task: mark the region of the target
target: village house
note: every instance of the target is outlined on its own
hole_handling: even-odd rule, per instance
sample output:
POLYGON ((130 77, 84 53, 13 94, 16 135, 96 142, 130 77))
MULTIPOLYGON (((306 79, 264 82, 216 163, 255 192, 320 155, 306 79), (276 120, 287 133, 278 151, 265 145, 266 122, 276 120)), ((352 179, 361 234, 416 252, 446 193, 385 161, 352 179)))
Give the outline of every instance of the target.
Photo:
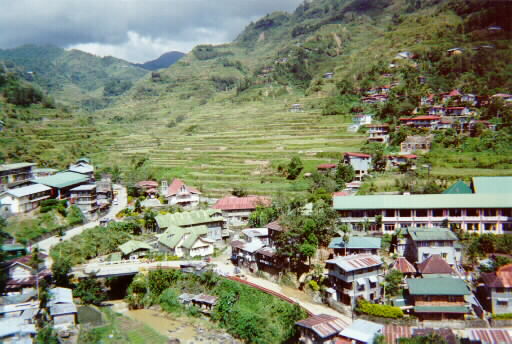
POLYGON ((84 216, 89 219, 93 218, 98 208, 96 196, 96 184, 84 184, 86 185, 81 185, 70 190, 70 196, 69 200, 71 205, 77 206, 81 211, 84 216))
POLYGON ((35 324, 27 324, 22 317, 10 317, 6 318, 0 319, 0 342, 7 344, 32 343, 37 333, 36 329, 35 324))
POLYGON ((417 263, 421 263, 431 256, 438 255, 448 262, 450 266, 461 264, 462 260, 462 256, 461 247, 455 234, 451 230, 444 228, 407 228, 407 240, 405 255, 410 262, 417 263))
POLYGON ((292 112, 296 113, 301 112, 305 111, 304 110, 302 104, 292 104, 290 107, 289 111, 292 112))
POLYGON ((395 57, 395 59, 411 59, 415 56, 414 55, 413 53, 408 51, 398 53, 395 57))
POLYGON ((392 266, 391 265, 391 270, 397 270, 401 272, 405 277, 413 277, 415 276, 417 271, 413 264, 412 264, 404 257, 398 257, 394 262, 392 266))
POLYGON ((458 102, 461 100, 462 94, 456 89, 449 92, 442 93, 440 94, 441 102, 446 103, 451 102, 449 101, 458 102))
POLYGON ((369 321, 361 319, 356 319, 352 324, 344 329, 340 334, 341 339, 336 342, 336 344, 374 344, 377 337, 383 334, 384 325, 369 321))
POLYGON ((51 276, 51 271, 45 268, 44 259, 48 256, 42 253, 39 253, 39 257, 42 262, 35 268, 30 266, 31 255, 24 256, 13 259, 7 262, 5 270, 8 270, 1 273, 6 273, 7 279, 5 290, 8 294, 24 293, 28 290, 33 288, 37 285, 38 281, 45 279, 51 276))
POLYGON ((169 225, 164 232, 158 236, 158 248, 160 252, 170 253, 171 254, 178 257, 202 257, 211 256, 214 251, 214 246, 215 240, 208 238, 209 228, 205 225, 186 227, 179 227, 175 225, 169 225))
POLYGON ((416 159, 417 161, 417 155, 411 154, 403 154, 399 155, 390 155, 386 158, 388 158, 389 167, 396 167, 402 165, 408 164, 408 162, 411 166, 411 169, 415 169, 416 159))
POLYGON ((376 255, 358 254, 359 255, 342 256, 326 261, 326 266, 328 270, 329 281, 331 285, 336 291, 336 300, 355 308, 357 298, 363 298, 369 301, 376 301, 381 298, 382 292, 380 283, 384 280, 384 276, 383 263, 380 257, 376 255))
POLYGON ((247 242, 258 241, 262 242, 265 246, 269 244, 269 232, 268 228, 248 228, 243 230, 242 229, 242 233, 243 239, 247 241, 247 242))
POLYGON ((333 251, 334 256, 344 256, 358 254, 369 254, 378 255, 378 252, 381 247, 381 238, 373 237, 351 236, 349 239, 347 245, 344 241, 342 237, 337 237, 332 239, 328 247, 329 249, 333 251))
POLYGON ((464 338, 470 341, 466 344, 512 344, 512 336, 510 330, 505 328, 474 328, 470 329, 464 329, 464 338))
POLYGON ((0 248, 4 256, 4 260, 9 260, 20 257, 24 256, 29 253, 28 249, 24 246, 19 244, 2 244, 0 248))
POLYGON ((491 177, 479 181, 476 177, 478 187, 476 188, 477 192, 472 194, 432 194, 410 195, 370 195, 345 197, 333 196, 333 208, 340 213, 340 223, 345 223, 354 230, 363 230, 363 224, 367 222, 375 225, 369 228, 382 232, 391 232, 400 228, 405 229, 411 227, 440 227, 443 221, 448 221, 451 228, 459 228, 464 231, 472 233, 492 233, 497 234, 508 233, 512 232, 512 201, 511 192, 507 187, 507 179, 503 178, 496 179, 493 186, 492 181, 487 182, 491 177), (381 216, 376 224, 377 215, 381 216))
POLYGON ((430 277, 432 278, 407 279, 408 293, 410 297, 410 302, 413 307, 413 312, 421 321, 428 320, 465 320, 465 315, 471 313, 470 308, 465 300, 465 296, 472 294, 463 280, 451 277, 430 277))
POLYGON ((461 102, 469 105, 474 106, 478 105, 478 100, 476 95, 467 93, 469 94, 463 94, 461 98, 461 102))
POLYGON ((169 187, 164 195, 167 199, 168 205, 179 205, 185 207, 194 207, 199 205, 200 198, 201 192, 194 188, 186 185, 184 182, 179 179, 175 178, 169 187))
POLYGON ((101 207, 107 206, 111 204, 113 197, 113 193, 112 180, 110 175, 103 175, 99 181, 96 181, 96 197, 98 205, 101 207))
POLYGON ((25 293, 16 295, 8 295, 0 297, 0 319, 7 318, 22 318, 25 324, 33 324, 35 321, 35 316, 39 313, 40 307, 40 302, 37 297, 37 292, 33 289, 31 290, 27 290, 25 293))
POLYGON ((485 273, 481 273, 480 280, 477 289, 477 295, 480 302, 485 310, 493 314, 501 314, 512 313, 512 264, 508 264, 498 268, 497 272, 485 273))
POLYGON ((231 259, 234 264, 238 266, 245 267, 249 269, 253 272, 258 271, 258 267, 256 255, 257 251, 265 247, 265 244, 259 240, 254 240, 250 242, 247 242, 243 240, 233 240, 230 245, 231 245, 232 251, 231 259))
POLYGON ((389 124, 368 124, 364 126, 368 129, 368 141, 371 142, 387 143, 389 139, 389 124))
POLYGON ((49 298, 47 306, 48 306, 50 315, 53 321, 54 327, 57 329, 68 329, 75 326, 77 318, 77 309, 74 303, 72 294, 72 290, 68 288, 56 287, 49 290, 49 298))
POLYGON ((68 171, 82 174, 88 176, 91 181, 95 180, 94 179, 94 168, 92 164, 91 163, 90 159, 86 158, 80 158, 73 164, 69 166, 68 171))
POLYGON ((170 226, 187 228, 190 227, 204 226, 208 229, 207 234, 207 238, 216 241, 222 240, 224 237, 229 236, 229 232, 224 230, 224 225, 225 221, 219 210, 211 209, 206 210, 200 210, 177 213, 172 214, 158 215, 155 218, 157 225, 157 229, 159 233, 166 231, 170 226))
POLYGON ((417 136, 407 136, 406 140, 401 143, 401 153, 409 154, 415 152, 422 152, 424 153, 430 151, 433 139, 432 135, 425 136, 421 136, 415 135, 417 136))
POLYGON ((362 102, 368 104, 384 103, 385 102, 388 100, 388 95, 382 94, 384 95, 375 95, 364 97, 362 98, 362 102))
POLYGON ((200 294, 195 296, 191 298, 192 305, 199 307, 203 313, 210 313, 215 306, 217 302, 217 297, 215 296, 204 294, 200 294))
POLYGON ((248 222, 250 214, 255 210, 257 206, 269 206, 271 202, 270 198, 259 196, 246 196, 244 197, 228 196, 217 201, 212 208, 222 211, 222 215, 226 220, 228 227, 244 226, 248 222))
POLYGON ((456 106, 458 107, 447 107, 446 110, 446 116, 459 117, 465 117, 470 115, 471 114, 471 110, 469 108, 461 106, 456 106))
POLYGON ((448 49, 447 51, 449 55, 459 55, 463 53, 464 51, 464 49, 462 48, 456 47, 454 48, 448 49))
POLYGON ((339 318, 325 314, 317 314, 319 315, 314 315, 306 319, 296 322, 296 326, 299 328, 300 336, 299 343, 308 344, 335 344, 339 333, 350 325, 339 318))
POLYGON ((445 117, 441 117, 441 119, 437 124, 435 129, 440 130, 454 128, 455 124, 455 118, 445 117))
POLYGON ((60 172, 55 175, 39 178, 32 180, 33 183, 45 185, 52 188, 51 193, 51 198, 62 199, 68 199, 71 193, 71 189, 89 183, 89 177, 83 174, 72 172, 60 172))
POLYGON ((455 272, 452 267, 448 264, 446 260, 442 258, 440 254, 433 254, 427 258, 417 265, 417 272, 423 277, 440 276, 445 275, 449 276, 451 275, 455 275, 455 272))
POLYGON ((429 95, 421 97, 420 102, 420 106, 431 106, 435 104, 435 95, 433 94, 429 94, 429 95))
POLYGON ((337 165, 338 164, 326 163, 325 164, 321 164, 317 166, 317 169, 319 173, 326 174, 332 174, 336 173, 337 165))
POLYGON ((439 106, 435 105, 428 108, 428 115, 433 116, 446 116, 446 108, 443 106, 439 106))
POLYGON ((433 115, 430 115, 426 116, 419 116, 411 118, 401 118, 399 119, 401 124, 416 128, 436 129, 437 128, 437 124, 440 122, 441 118, 440 116, 433 115))
POLYGON ((491 98, 495 99, 499 99, 503 100, 506 104, 512 104, 512 94, 509 94, 500 93, 493 95, 491 98))
POLYGON ((137 182, 135 186, 140 192, 141 193, 145 195, 153 198, 157 196, 159 192, 158 191, 158 186, 159 186, 158 182, 149 180, 147 181, 141 181, 137 182))
POLYGON ((21 162, 23 163, 4 164, 0 165, 0 192, 10 188, 14 188, 27 183, 33 178, 33 167, 37 164, 33 163, 21 162))
POLYGON ((276 220, 266 225, 266 227, 268 231, 268 246, 271 247, 276 248, 276 242, 278 238, 278 237, 284 230, 284 228, 280 225, 279 220, 276 220))
POLYGON ((327 72, 329 73, 324 73, 323 76, 324 79, 333 79, 334 75, 334 73, 332 72, 327 72))
POLYGON ((153 250, 153 247, 147 243, 141 241, 135 240, 131 240, 119 246, 119 250, 121 251, 122 255, 122 259, 137 259, 146 256, 149 252, 153 250))
POLYGON ((362 153, 346 152, 344 155, 344 163, 352 166, 354 170, 355 174, 355 180, 360 181, 362 180, 364 176, 368 174, 372 166, 372 162, 371 155, 362 153))
POLYGON ((372 114, 368 114, 360 113, 361 114, 357 114, 352 117, 352 125, 349 126, 348 129, 349 132, 357 132, 361 126, 367 125, 372 123, 373 116, 372 114))
POLYGON ((27 212, 37 208, 42 200, 50 198, 51 194, 51 188, 41 184, 34 184, 20 187, 13 189, 7 189, 4 193, 0 193, 0 204, 3 209, 0 213, 5 214, 18 214, 27 212))

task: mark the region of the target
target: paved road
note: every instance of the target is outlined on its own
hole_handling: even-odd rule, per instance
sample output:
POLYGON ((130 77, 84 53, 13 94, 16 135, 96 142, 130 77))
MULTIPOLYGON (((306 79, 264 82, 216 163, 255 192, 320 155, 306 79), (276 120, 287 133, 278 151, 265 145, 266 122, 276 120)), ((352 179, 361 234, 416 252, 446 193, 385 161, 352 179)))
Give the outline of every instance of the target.
MULTIPOLYGON (((76 227, 67 231, 64 236, 60 237, 57 236, 53 236, 38 242, 33 245, 38 247, 39 249, 48 254, 51 248, 59 243, 59 242, 70 239, 77 235, 81 234, 84 230, 92 228, 99 225, 99 220, 95 220, 97 221, 90 222, 81 226, 76 227)), ((114 219, 116 214, 127 206, 127 192, 126 188, 120 185, 113 185, 114 189, 118 192, 117 198, 118 204, 111 207, 108 212, 103 218, 109 218, 114 219)), ((51 267, 52 262, 50 257, 47 258, 46 263, 48 268, 51 267)))

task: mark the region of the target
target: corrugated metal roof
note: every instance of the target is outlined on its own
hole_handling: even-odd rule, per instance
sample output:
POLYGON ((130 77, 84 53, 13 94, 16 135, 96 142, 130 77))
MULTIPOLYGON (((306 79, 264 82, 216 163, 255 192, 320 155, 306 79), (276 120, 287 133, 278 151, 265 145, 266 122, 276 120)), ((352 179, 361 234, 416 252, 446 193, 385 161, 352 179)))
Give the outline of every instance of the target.
POLYGON ((95 184, 88 184, 86 185, 82 185, 74 188, 69 191, 90 191, 97 188, 95 184))
POLYGON ((334 197, 333 201, 335 210, 396 209, 436 209, 459 208, 512 208, 512 198, 510 194, 423 194, 419 195, 375 195, 344 197, 334 197))
POLYGON ((208 295, 204 294, 200 294, 193 297, 192 300, 196 302, 204 303, 212 305, 215 305, 217 301, 217 297, 215 296, 208 295))
POLYGON ((50 314, 53 316, 62 315, 64 314, 77 313, 77 309, 74 303, 68 303, 66 304, 56 304, 50 307, 50 314))
POLYGON ((243 197, 229 196, 218 200, 212 208, 216 209, 227 210, 251 210, 256 209, 257 205, 270 206, 271 202, 270 198, 265 197, 261 196, 249 196, 243 197))
POLYGON ((422 274, 450 274, 454 273, 453 269, 450 266, 439 254, 433 254, 418 265, 418 271, 422 274))
POLYGON ((355 255, 339 257, 327 261, 327 263, 335 264, 347 272, 353 271, 366 268, 376 266, 384 264, 383 263, 380 257, 376 255, 362 254, 358 254, 360 255, 355 255))
POLYGON ((392 269, 398 270, 399 271, 405 274, 412 273, 416 273, 416 270, 414 266, 404 257, 398 257, 394 263, 392 267, 392 269))
POLYGON ((437 277, 433 278, 411 279, 406 279, 406 282, 409 288, 409 293, 412 295, 469 295, 470 291, 464 281, 460 279, 451 277, 437 277))
POLYGON ((217 210, 207 209, 209 210, 201 210, 178 213, 161 215, 157 215, 155 219, 159 228, 163 229, 167 228, 172 225, 177 226, 183 226, 183 227, 203 224, 217 222, 225 222, 219 211, 217 210))
POLYGON ((152 250, 152 247, 148 244, 144 242, 135 240, 131 240, 119 246, 119 250, 124 254, 122 255, 127 255, 137 250, 143 249, 146 250, 152 250))
POLYGON ((413 241, 458 241, 457 235, 450 230, 446 228, 408 228, 407 231, 413 241))
POLYGON ((68 288, 57 287, 49 290, 50 297, 48 303, 51 306, 55 304, 69 303, 73 303, 73 301, 72 290, 68 288))
POLYGON ((376 336, 383 331, 384 325, 360 319, 357 319, 347 328, 343 330, 339 335, 345 337, 352 339, 365 343, 372 343, 376 336))
POLYGON ((401 338, 410 338, 412 334, 412 332, 411 327, 407 326, 391 325, 386 325, 383 331, 384 336, 387 344, 398 344, 398 339, 401 338))
POLYGON ((47 191, 51 190, 51 188, 45 185, 39 184, 33 184, 31 185, 30 185, 18 188, 12 189, 7 190, 6 193, 18 198, 20 197, 24 197, 29 195, 47 191))
POLYGON ((172 249, 176 248, 184 236, 187 236, 183 243, 181 245, 186 248, 192 247, 194 243, 198 240, 200 236, 205 236, 208 232, 208 227, 204 226, 198 226, 188 227, 184 228, 176 226, 172 226, 168 227, 164 233, 159 236, 158 242, 172 249))
POLYGON ((480 194, 512 194, 512 176, 499 176, 495 177, 473 177, 472 181, 472 185, 475 193, 480 194))
POLYGON ((510 330, 506 329, 498 329, 480 328, 475 329, 465 329, 465 337, 475 341, 479 341, 483 344, 512 344, 512 337, 510 333, 510 330))
POLYGON ((268 228, 248 228, 241 231, 248 237, 264 237, 268 236, 268 228))
POLYGON ((22 162, 20 163, 4 164, 0 165, 0 172, 2 172, 17 169, 27 167, 34 166, 37 164, 33 163, 22 162))
POLYGON ((307 328, 313 331, 322 338, 330 337, 335 335, 339 333, 349 325, 346 322, 336 317, 330 315, 324 314, 318 314, 320 315, 315 315, 303 320, 296 322, 296 325, 302 327, 307 328))
POLYGON ((415 306, 414 308, 414 312, 419 313, 454 313, 458 314, 462 313, 463 314, 470 313, 468 307, 464 306, 415 306))
POLYGON ((54 175, 40 178, 34 180, 35 183, 43 184, 52 187, 58 188, 62 188, 78 184, 83 183, 89 180, 88 177, 79 173, 71 172, 61 172, 54 175))
POLYGON ((283 231, 283 229, 281 225, 279 223, 279 219, 268 224, 267 225, 266 227, 269 229, 276 231, 280 231, 279 232, 283 231))
POLYGON ((170 186, 168 187, 167 196, 169 196, 176 195, 180 190, 182 186, 185 186, 186 190, 191 193, 197 194, 201 194, 201 192, 194 188, 186 185, 184 182, 177 178, 175 178, 172 182, 170 186))
MULTIPOLYGON (((371 237, 355 236, 350 237, 347 245, 346 246, 347 249, 381 249, 381 238, 371 237)), ((345 244, 342 237, 338 237, 332 239, 328 247, 333 249, 338 248, 345 248, 345 244)))
POLYGON ((443 190, 443 194, 469 194, 473 193, 473 191, 465 182, 461 181, 457 181, 457 182, 444 191, 443 190))

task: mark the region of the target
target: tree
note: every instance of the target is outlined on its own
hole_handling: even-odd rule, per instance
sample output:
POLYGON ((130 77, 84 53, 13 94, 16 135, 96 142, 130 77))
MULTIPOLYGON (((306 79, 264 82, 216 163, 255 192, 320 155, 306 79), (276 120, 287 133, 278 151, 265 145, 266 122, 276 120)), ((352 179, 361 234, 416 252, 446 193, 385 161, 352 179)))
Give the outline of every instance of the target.
POLYGON ((50 325, 46 325, 46 326, 38 330, 36 340, 36 344, 59 344, 59 341, 57 333, 50 325))
POLYGON ((291 160, 287 167, 287 179, 294 180, 298 177, 301 172, 303 168, 303 164, 301 160, 298 156, 294 156, 291 160))
POLYGON ((246 197, 248 194, 247 190, 242 187, 238 187, 238 185, 236 188, 235 186, 231 192, 232 195, 238 197, 246 197))
POLYGON ((299 246, 299 251, 303 256, 308 258, 308 264, 311 265, 311 256, 312 258, 315 254, 317 249, 317 247, 309 243, 303 243, 303 244, 299 246))
POLYGON ((75 297, 79 297, 84 304, 89 304, 100 305, 104 301, 106 297, 101 284, 95 277, 94 275, 88 278, 81 279, 77 286, 73 291, 73 294, 75 297))
POLYGON ((387 161, 385 156, 384 153, 384 146, 383 144, 375 143, 370 143, 366 145, 362 148, 363 152, 371 155, 372 157, 372 167, 374 171, 381 172, 385 170, 387 161))
POLYGON ((29 266, 31 266, 34 270, 38 271, 39 266, 43 261, 40 256, 40 251, 38 247, 37 246, 33 248, 31 255, 31 257, 29 262, 29 266))
POLYGON ((397 270, 391 270, 385 277, 385 292, 388 297, 391 296, 395 296, 399 293, 400 289, 400 284, 402 283, 404 275, 399 271, 397 270))
POLYGON ((141 203, 139 199, 137 199, 135 203, 134 210, 135 212, 140 213, 142 212, 142 207, 141 203))
POLYGON ((398 339, 398 343, 401 344, 447 344, 447 342, 443 337, 436 333, 432 333, 426 336, 416 336, 409 338, 402 338, 398 339))
POLYGON ((355 172, 352 166, 348 164, 345 164, 343 160, 339 160, 341 161, 339 162, 336 170, 335 179, 338 189, 342 189, 345 187, 346 183, 350 182, 354 179, 355 175, 355 172))
POLYGON ((279 215, 278 209, 273 205, 269 207, 266 207, 258 205, 255 210, 250 214, 249 219, 249 226, 254 227, 252 228, 262 227, 273 221, 277 219, 279 215))
POLYGON ((69 277, 68 275, 71 271, 72 266, 70 261, 65 258, 61 259, 58 259, 53 262, 52 269, 52 274, 54 282, 58 287, 69 287, 70 283, 69 282, 69 277))
POLYGON ((156 217, 155 213, 151 210, 149 210, 144 213, 144 225, 146 230, 149 231, 155 231, 157 225, 156 221, 156 217))

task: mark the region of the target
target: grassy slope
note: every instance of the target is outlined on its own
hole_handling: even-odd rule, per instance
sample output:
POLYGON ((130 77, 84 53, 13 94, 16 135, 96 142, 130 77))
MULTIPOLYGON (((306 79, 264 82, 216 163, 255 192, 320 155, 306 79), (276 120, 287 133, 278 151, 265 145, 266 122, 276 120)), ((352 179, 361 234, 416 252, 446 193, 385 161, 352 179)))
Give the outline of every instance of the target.
MULTIPOLYGON (((365 140, 363 135, 347 133, 345 129, 350 120, 349 107, 342 116, 326 117, 320 115, 325 100, 337 93, 335 83, 341 80, 349 80, 359 88, 373 69, 388 65, 396 53, 406 50, 423 51, 436 47, 446 48, 471 43, 467 37, 458 33, 456 28, 463 20, 451 11, 428 6, 410 15, 402 15, 400 24, 391 25, 392 14, 403 13, 407 0, 392 0, 387 8, 360 9, 356 5, 365 1, 320 0, 312 3, 307 11, 298 9, 294 14, 272 14, 249 26, 234 43, 211 48, 217 56, 209 59, 199 59, 193 51, 167 70, 161 71, 161 80, 153 80, 148 76, 137 81, 132 89, 120 98, 116 105, 89 116, 79 115, 68 121, 56 121, 50 126, 35 131, 36 139, 57 140, 64 151, 56 150, 59 161, 66 159, 65 151, 80 150, 91 155, 100 167, 118 165, 127 171, 134 160, 146 158, 145 166, 135 176, 142 178, 170 178, 178 176, 203 190, 208 195, 222 195, 238 184, 246 187, 251 193, 300 192, 307 188, 306 180, 291 182, 275 174, 275 166, 297 154, 305 161, 305 172, 312 172, 316 164, 323 162, 335 162, 340 155, 327 153, 358 150, 365 140), (279 68, 273 61, 284 56, 306 69, 312 80, 306 92, 297 87, 297 76, 291 68, 274 74, 274 81, 263 83, 264 78, 255 76, 265 65, 279 68), (232 88, 243 78, 252 78, 253 86, 239 94, 232 88), (291 113, 286 110, 293 103, 305 103, 305 113, 291 113), (315 27, 309 33, 292 37, 294 27, 315 27), (320 77, 327 71, 336 71, 335 80, 325 81, 320 77), (186 118, 175 126, 169 124, 181 116, 186 118), (219 83, 215 80, 226 81, 228 86, 219 83), (303 54, 307 59, 298 59, 303 54)), ((456 152, 446 152, 446 159, 435 161, 432 174, 451 176, 471 174, 503 174, 507 171, 472 167, 469 154, 463 156, 456 152)), ((370 84, 381 85, 390 82, 376 73, 370 84)), ((421 71, 429 66, 420 65, 421 71)), ((422 1, 426 5, 434 1, 422 1)))

